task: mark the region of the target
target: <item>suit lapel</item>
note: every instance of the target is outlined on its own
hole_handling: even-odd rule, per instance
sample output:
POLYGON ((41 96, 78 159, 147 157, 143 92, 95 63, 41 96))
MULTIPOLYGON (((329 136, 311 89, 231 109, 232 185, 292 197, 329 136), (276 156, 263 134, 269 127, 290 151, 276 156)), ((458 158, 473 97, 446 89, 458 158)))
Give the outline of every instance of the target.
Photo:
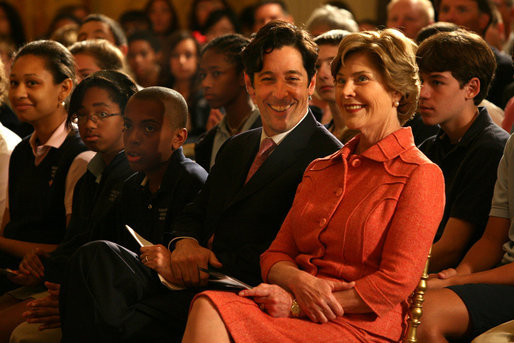
MULTIPOLYGON (((293 164, 308 146, 309 139, 315 130, 316 125, 315 120, 310 111, 303 121, 291 132, 286 137, 279 145, 266 161, 262 165, 245 186, 244 183, 241 189, 230 203, 229 206, 249 196, 267 185, 274 179, 279 176, 292 164, 293 164)), ((243 178, 243 183, 251 163, 249 163, 243 178)), ((255 150, 251 158, 252 162, 257 151, 255 150)))

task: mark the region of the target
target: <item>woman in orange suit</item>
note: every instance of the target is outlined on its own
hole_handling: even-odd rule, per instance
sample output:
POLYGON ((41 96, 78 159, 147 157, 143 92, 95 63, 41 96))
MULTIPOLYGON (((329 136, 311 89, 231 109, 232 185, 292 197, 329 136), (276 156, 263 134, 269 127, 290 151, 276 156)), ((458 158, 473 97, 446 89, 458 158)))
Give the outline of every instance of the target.
POLYGON ((415 111, 420 87, 415 60, 415 45, 398 31, 388 29, 380 32, 363 32, 350 34, 342 40, 331 67, 336 84, 336 101, 343 114, 346 126, 361 133, 339 151, 328 157, 316 160, 307 168, 291 209, 272 245, 261 257, 262 276, 266 283, 252 289, 234 293, 208 291, 197 296, 192 306, 183 342, 373 342, 397 342, 404 332, 408 297, 417 285, 444 208, 444 183, 441 171, 415 147, 410 128, 400 127, 415 111))

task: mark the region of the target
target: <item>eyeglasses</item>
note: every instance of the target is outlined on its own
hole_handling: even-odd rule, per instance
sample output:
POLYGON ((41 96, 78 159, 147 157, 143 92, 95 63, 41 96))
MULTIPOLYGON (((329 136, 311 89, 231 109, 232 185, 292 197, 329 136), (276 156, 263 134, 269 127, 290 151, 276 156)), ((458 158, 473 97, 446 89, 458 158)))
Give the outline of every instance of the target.
POLYGON ((72 115, 72 118, 73 122, 78 123, 86 123, 89 118, 93 123, 98 123, 98 121, 102 121, 112 116, 121 115, 121 113, 111 113, 101 112, 98 112, 94 113, 76 113, 72 115))

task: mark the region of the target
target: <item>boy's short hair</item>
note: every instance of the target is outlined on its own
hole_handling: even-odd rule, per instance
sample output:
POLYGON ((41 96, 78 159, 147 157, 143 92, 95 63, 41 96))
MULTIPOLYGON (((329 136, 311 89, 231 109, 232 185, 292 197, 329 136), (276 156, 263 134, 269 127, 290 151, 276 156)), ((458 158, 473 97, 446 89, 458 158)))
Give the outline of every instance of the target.
POLYGON ((242 52, 242 57, 245 70, 253 84, 254 78, 254 74, 261 71, 263 67, 264 55, 271 53, 275 49, 280 49, 285 46, 290 46, 295 48, 301 53, 304 67, 307 73, 309 82, 315 74, 315 65, 318 54, 318 48, 307 31, 303 30, 292 24, 282 21, 271 21, 261 28, 251 42, 242 52))
POLYGON ((163 115, 169 119, 172 129, 185 128, 188 114, 188 109, 186 101, 180 93, 172 89, 158 86, 154 86, 145 88, 134 94, 130 99, 149 100, 161 103, 164 109, 163 115))
POLYGON ((97 22, 101 22, 107 24, 115 40, 116 46, 127 45, 127 40, 125 34, 119 23, 109 17, 102 14, 90 14, 82 21, 81 26, 88 22, 96 21, 97 22))
POLYGON ((477 105, 487 96, 496 68, 496 63, 494 55, 492 51, 487 44, 479 35, 463 29, 459 29, 452 32, 443 32, 433 35, 422 42, 417 51, 416 55, 417 61, 420 71, 425 73, 449 71, 458 82, 461 88, 473 78, 476 77, 480 80, 480 91, 474 99, 474 104, 477 105))

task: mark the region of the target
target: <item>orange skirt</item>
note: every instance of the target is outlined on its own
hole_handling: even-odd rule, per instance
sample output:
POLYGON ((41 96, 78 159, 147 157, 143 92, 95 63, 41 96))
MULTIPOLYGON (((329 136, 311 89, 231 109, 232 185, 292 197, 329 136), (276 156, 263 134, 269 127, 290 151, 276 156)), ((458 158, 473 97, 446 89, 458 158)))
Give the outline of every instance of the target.
POLYGON ((353 326, 342 317, 335 321, 322 324, 314 323, 307 319, 283 318, 275 318, 262 311, 254 301, 230 292, 216 291, 207 291, 199 294, 195 297, 204 296, 208 297, 216 307, 222 318, 233 340, 237 343, 289 343, 313 343, 317 342, 328 343, 343 342, 347 343, 360 342, 364 343, 375 342, 392 342, 386 338, 377 336, 353 326))

